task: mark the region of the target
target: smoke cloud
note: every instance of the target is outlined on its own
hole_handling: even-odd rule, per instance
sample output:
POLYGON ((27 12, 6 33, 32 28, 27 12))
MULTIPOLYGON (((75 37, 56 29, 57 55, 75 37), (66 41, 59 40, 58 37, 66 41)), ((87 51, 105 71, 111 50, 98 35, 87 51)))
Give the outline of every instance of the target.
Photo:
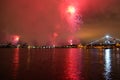
MULTIPOLYGON (((65 2, 67 2, 70 0, 1 0, 0 3, 0 40, 3 41, 8 39, 7 37, 11 35, 19 35, 21 40, 28 42, 30 44, 34 42, 38 42, 36 43, 43 45, 41 44, 52 43, 50 42, 54 43, 58 42, 59 43, 66 42, 69 37, 71 37, 71 35, 76 37, 79 39, 84 38, 89 36, 83 35, 85 36, 83 37, 80 36, 84 36, 81 34, 87 34, 84 32, 88 31, 88 35, 90 31, 90 30, 96 27, 94 26, 91 27, 91 24, 100 24, 101 21, 105 23, 106 25, 106 21, 104 20, 120 20, 120 16, 119 15, 120 11, 119 0, 76 0, 79 3, 79 8, 78 6, 79 12, 79 14, 82 15, 83 21, 82 28, 75 34, 71 34, 69 25, 66 20, 61 17, 61 8, 60 10, 61 5, 65 2), (86 31, 82 31, 85 30, 87 30, 86 31)), ((100 26, 100 30, 102 30, 104 28, 100 26)), ((71 1, 75 1, 75 0, 71 0, 71 1)), ((80 26, 82 25, 77 25, 80 26)))

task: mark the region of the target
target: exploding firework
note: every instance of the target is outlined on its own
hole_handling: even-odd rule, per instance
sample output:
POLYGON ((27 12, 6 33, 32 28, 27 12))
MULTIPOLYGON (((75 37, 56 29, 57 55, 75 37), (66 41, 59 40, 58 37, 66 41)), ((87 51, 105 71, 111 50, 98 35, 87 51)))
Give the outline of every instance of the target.
POLYGON ((65 1, 61 2, 60 6, 60 10, 59 10, 61 14, 60 15, 62 23, 63 24, 59 23, 58 22, 59 26, 55 27, 54 31, 51 35, 50 38, 50 44, 55 45, 57 45, 58 42, 57 41, 60 36, 61 38, 61 33, 63 34, 64 32, 67 33, 63 35, 70 34, 67 36, 66 35, 65 41, 69 43, 71 45, 72 45, 75 39, 75 37, 73 36, 76 31, 80 28, 80 24, 82 23, 82 18, 79 11, 79 0, 71 0, 67 1, 69 0, 63 0, 65 1), (63 28, 67 30, 65 30, 61 32, 59 32, 61 31, 60 28, 63 28), (63 27, 60 27, 61 26, 63 27))
POLYGON ((82 17, 80 13, 80 8, 79 7, 80 3, 79 5, 79 0, 72 0, 68 1, 63 1, 62 6, 61 4, 61 9, 60 10, 62 19, 66 21, 67 22, 69 26, 70 32, 76 32, 74 31, 78 30, 79 27, 77 27, 81 25, 79 24, 82 24, 82 17))
POLYGON ((70 45, 73 45, 73 40, 72 39, 68 41, 70 45))
POLYGON ((74 15, 76 11, 75 7, 70 5, 69 7, 68 5, 67 11, 70 15, 74 15))
MULTIPOLYGON (((36 43, 42 45, 46 45, 46 43, 51 42, 54 44, 58 44, 63 42, 67 43, 68 39, 69 36, 78 29, 76 26, 76 21, 78 24, 79 20, 76 16, 79 16, 79 0, 57 0, 59 1, 53 0, 46 1, 44 0, 39 0, 31 1, 27 0, 25 1, 15 1, 7 2, 10 4, 6 4, 6 11, 2 13, 6 13, 3 15, 7 15, 4 17, 2 17, 9 21, 8 22, 8 24, 7 21, 4 22, 8 25, 5 26, 8 27, 4 30, 3 29, 3 34, 5 31, 5 35, 19 34, 22 37, 20 41, 26 42, 31 45, 35 45, 33 44, 36 43), (23 7, 21 7, 25 5, 25 6, 29 7, 24 9, 27 9, 24 11, 23 7), (11 26, 9 27, 6 26, 11 26), (11 18, 12 16, 13 18, 11 18), (13 16, 14 14, 14 17, 13 16)), ((9 39, 5 39, 10 41, 8 42, 17 42, 19 41, 19 37, 17 37, 11 40, 9 39)))
POLYGON ((12 40, 12 44, 15 44, 19 42, 20 36, 16 35, 12 35, 14 36, 11 36, 12 40))
POLYGON ((79 1, 80 0, 68 0, 70 1, 66 0, 64 1, 63 2, 60 7, 62 7, 60 9, 62 20, 66 22, 68 24, 67 29, 69 30, 70 34, 70 36, 68 36, 68 42, 71 44, 73 44, 73 40, 74 40, 76 39, 72 39, 75 38, 74 35, 75 32, 80 29, 80 25, 83 23, 81 13, 80 15, 80 11, 79 4, 80 6, 79 1), (69 37, 73 37, 73 38, 69 38, 69 37))

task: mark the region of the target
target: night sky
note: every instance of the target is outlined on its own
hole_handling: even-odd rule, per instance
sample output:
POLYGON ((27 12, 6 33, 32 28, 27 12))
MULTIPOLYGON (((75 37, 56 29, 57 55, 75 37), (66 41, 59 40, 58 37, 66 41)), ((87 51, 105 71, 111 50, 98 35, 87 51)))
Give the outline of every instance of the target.
MULTIPOLYGON (((66 41, 71 38, 72 39, 74 38, 80 40, 78 41, 85 42, 95 40, 100 38, 107 34, 108 34, 115 37, 120 38, 120 0, 0 0, 0 42, 9 41, 9 36, 16 35, 20 36, 20 40, 22 40, 30 43, 34 42, 38 42, 40 44, 44 44, 47 42, 51 42, 55 43, 56 42, 54 41, 63 43, 62 42, 66 41), (82 20, 81 24, 77 24, 78 29, 72 32, 70 31, 73 30, 73 25, 74 24, 70 24, 67 19, 66 21, 65 15, 61 14, 65 11, 67 5, 72 4, 70 3, 75 3, 76 6, 77 4, 78 15, 82 16, 82 20), (71 25, 72 25, 72 27, 70 27, 71 25)), ((73 21, 71 20, 69 20, 69 21, 73 21)))

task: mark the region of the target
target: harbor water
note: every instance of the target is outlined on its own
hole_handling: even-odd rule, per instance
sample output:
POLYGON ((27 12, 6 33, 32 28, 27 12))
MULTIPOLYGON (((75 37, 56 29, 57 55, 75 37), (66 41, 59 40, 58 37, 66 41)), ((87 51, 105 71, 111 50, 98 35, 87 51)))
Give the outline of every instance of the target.
POLYGON ((0 48, 0 80, 120 80, 120 49, 88 49, 70 48, 64 48, 46 49, 36 49, 18 48, 0 48))

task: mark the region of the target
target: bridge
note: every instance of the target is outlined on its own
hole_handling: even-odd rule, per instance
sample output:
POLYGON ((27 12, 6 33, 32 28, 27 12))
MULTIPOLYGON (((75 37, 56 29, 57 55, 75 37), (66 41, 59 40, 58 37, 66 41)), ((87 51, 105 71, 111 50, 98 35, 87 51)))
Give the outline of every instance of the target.
POLYGON ((112 37, 108 35, 105 36, 97 40, 89 42, 86 46, 86 48, 120 48, 120 39, 112 37))

